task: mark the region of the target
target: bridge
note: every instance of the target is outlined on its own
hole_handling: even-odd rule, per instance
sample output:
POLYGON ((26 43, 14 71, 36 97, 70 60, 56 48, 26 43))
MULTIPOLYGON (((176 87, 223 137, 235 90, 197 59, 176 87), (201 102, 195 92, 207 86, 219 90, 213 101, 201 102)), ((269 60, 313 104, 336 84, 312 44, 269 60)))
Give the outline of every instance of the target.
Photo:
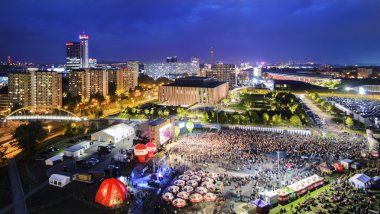
POLYGON ((67 110, 56 106, 28 106, 16 110, 12 112, 7 116, 5 117, 5 121, 12 121, 16 120, 20 121, 43 120, 66 121, 75 121, 79 122, 80 121, 87 120, 87 118, 82 118, 67 110), (46 110, 44 111, 40 111, 41 109, 46 110))

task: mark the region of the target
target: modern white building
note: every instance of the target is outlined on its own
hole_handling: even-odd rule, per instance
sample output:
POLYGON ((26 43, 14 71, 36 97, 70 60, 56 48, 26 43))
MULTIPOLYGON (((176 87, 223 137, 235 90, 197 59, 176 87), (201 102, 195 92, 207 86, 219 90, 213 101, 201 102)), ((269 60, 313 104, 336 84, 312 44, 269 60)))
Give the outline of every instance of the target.
POLYGON ((71 181, 70 177, 68 176, 63 175, 59 174, 52 174, 49 179, 49 184, 55 186, 59 187, 63 187, 70 183, 71 181))
POLYGON ((85 150, 86 150, 91 147, 90 143, 92 142, 88 141, 84 141, 70 147, 64 149, 64 156, 69 157, 78 157, 84 154, 85 150))
POLYGON ((126 138, 133 139, 135 136, 135 130, 132 126, 122 123, 110 127, 92 134, 91 136, 91 140, 95 141, 111 143, 116 143, 126 138))

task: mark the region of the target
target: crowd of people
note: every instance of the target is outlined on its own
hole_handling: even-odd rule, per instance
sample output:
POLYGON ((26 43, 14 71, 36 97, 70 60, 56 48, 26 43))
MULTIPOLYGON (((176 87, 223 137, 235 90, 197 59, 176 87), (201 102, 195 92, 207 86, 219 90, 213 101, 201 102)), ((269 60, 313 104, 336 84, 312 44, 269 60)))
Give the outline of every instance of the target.
POLYGON ((190 166, 212 171, 219 173, 220 177, 226 187, 226 197, 232 198, 235 201, 244 201, 248 202, 254 198, 258 198, 260 193, 266 190, 274 190, 287 185, 318 172, 318 164, 325 161, 337 161, 345 158, 354 159, 360 156, 360 152, 366 145, 364 138, 358 135, 352 135, 345 132, 339 136, 324 138, 320 136, 305 136, 294 134, 284 134, 265 132, 257 132, 242 130, 235 130, 223 129, 219 131, 194 133, 180 138, 173 146, 169 148, 166 154, 169 161, 171 160, 173 164, 190 166), (279 159, 277 155, 278 150, 281 154, 279 159))

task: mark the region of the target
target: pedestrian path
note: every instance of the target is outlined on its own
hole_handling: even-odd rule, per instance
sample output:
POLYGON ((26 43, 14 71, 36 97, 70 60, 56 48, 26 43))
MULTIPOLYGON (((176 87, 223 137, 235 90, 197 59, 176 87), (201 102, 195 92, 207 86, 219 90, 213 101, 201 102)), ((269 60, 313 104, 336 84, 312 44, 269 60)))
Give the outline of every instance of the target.
POLYGON ((8 160, 8 164, 9 174, 11 182, 13 201, 14 214, 24 214, 28 213, 27 210, 26 204, 24 191, 22 185, 17 166, 16 160, 13 158, 9 159, 8 160))

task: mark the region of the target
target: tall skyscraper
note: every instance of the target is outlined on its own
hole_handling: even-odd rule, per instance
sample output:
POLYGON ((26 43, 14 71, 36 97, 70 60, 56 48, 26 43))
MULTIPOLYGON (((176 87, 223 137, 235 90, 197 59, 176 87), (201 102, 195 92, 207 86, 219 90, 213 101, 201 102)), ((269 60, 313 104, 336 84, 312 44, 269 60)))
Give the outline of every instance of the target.
POLYGON ((46 71, 32 70, 27 72, 22 72, 10 73, 8 76, 9 85, 8 92, 9 104, 11 108, 16 102, 25 106, 32 106, 36 108, 36 110, 44 111, 48 109, 43 107, 54 106, 62 107, 62 74, 52 71, 46 71))
POLYGON ((84 33, 79 35, 80 43, 80 50, 81 68, 88 68, 89 66, 89 62, 88 45, 88 40, 89 38, 87 34, 84 33))
POLYGON ((66 45, 66 66, 70 68, 78 68, 81 66, 81 62, 80 45, 82 43, 78 42, 67 42, 66 45))

